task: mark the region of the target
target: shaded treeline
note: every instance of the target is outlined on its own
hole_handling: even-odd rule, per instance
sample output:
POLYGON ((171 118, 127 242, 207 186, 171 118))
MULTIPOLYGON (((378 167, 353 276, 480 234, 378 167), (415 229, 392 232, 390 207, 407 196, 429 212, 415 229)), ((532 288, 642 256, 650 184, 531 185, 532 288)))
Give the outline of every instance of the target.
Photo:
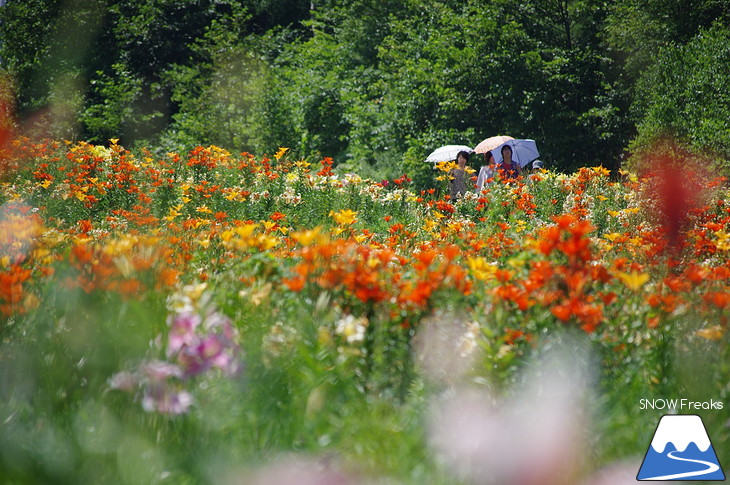
POLYGON ((339 0, 9 0, 0 9, 0 67, 14 83, 16 119, 26 133, 96 142, 119 137, 126 146, 145 145, 161 150, 183 150, 199 144, 214 144, 236 151, 271 153, 283 145, 302 157, 331 156, 341 165, 367 175, 388 176, 407 171, 423 184, 428 178, 422 159, 438 145, 453 143, 474 145, 488 136, 500 134, 537 139, 546 163, 562 171, 594 163, 617 169, 629 151, 667 133, 722 160, 730 159, 730 77, 723 68, 730 60, 729 0, 530 0, 339 0))

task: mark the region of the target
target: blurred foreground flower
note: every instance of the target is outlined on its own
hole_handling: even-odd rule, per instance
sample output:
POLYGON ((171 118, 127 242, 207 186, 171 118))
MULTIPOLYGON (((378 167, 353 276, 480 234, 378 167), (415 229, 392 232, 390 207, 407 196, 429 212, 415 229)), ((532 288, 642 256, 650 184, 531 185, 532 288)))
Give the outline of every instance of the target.
POLYGON ((682 248, 691 213, 701 206, 709 191, 711 177, 707 167, 711 166, 708 159, 704 159, 677 144, 673 139, 660 139, 651 146, 646 155, 642 156, 640 169, 646 180, 644 197, 645 201, 643 205, 648 212, 655 212, 668 238, 669 248, 676 250, 682 248))
POLYGON ((447 312, 438 311, 433 315, 424 319, 419 328, 415 341, 415 359, 419 369, 428 379, 441 383, 451 383, 460 382, 471 369, 479 354, 477 341, 480 331, 479 324, 463 316, 451 314, 447 312))
POLYGON ((292 457, 281 459, 252 472, 230 477, 225 483, 229 485, 332 485, 355 485, 356 481, 325 459, 317 460, 310 458, 296 458, 292 457))
POLYGON ((193 402, 192 394, 182 388, 180 380, 182 376, 182 372, 180 368, 165 362, 155 361, 142 365, 141 370, 141 376, 144 387, 144 394, 142 400, 143 410, 150 412, 156 411, 165 414, 182 414, 188 411, 193 402))
POLYGON ((339 335, 340 335, 350 344, 360 343, 364 341, 365 337, 365 332, 369 324, 369 323, 366 317, 361 317, 357 318, 350 314, 348 314, 337 321, 335 331, 339 335))
POLYGON ((585 481, 580 485, 633 485, 637 483, 636 477, 640 462, 620 462, 610 465, 594 474, 585 481))
POLYGON ((590 423, 588 411, 590 358, 582 346, 567 346, 534 363, 524 380, 524 385, 507 398, 497 398, 484 390, 468 389, 451 389, 435 402, 429 426, 428 441, 438 458, 461 479, 467 483, 505 485, 566 485, 582 483, 608 483, 598 475, 584 482, 583 476, 588 464, 590 423))
POLYGON ((166 354, 169 359, 176 360, 181 367, 186 377, 200 374, 212 368, 219 368, 226 376, 235 375, 240 369, 240 363, 238 358, 239 348, 235 341, 236 334, 230 320, 220 313, 214 312, 203 319, 199 315, 190 313, 179 314, 171 318, 170 329, 166 354))
POLYGON ((142 364, 136 372, 120 372, 111 377, 109 381, 110 389, 132 392, 139 390, 141 394, 142 408, 148 412, 159 412, 163 414, 177 415, 186 413, 193 403, 193 396, 182 387, 182 370, 177 366, 163 361, 153 360, 142 364))
POLYGON ((238 335, 229 318, 215 310, 203 285, 185 287, 177 294, 170 298, 170 308, 183 310, 179 313, 173 312, 168 318, 169 332, 165 354, 170 361, 153 360, 145 362, 134 372, 121 372, 114 375, 109 382, 110 388, 129 392, 137 389, 141 390, 142 407, 149 412, 155 411, 165 414, 181 414, 187 412, 194 401, 192 394, 184 388, 184 384, 194 377, 202 376, 214 369, 220 370, 224 376, 234 376, 242 370, 241 352, 237 341, 238 335))

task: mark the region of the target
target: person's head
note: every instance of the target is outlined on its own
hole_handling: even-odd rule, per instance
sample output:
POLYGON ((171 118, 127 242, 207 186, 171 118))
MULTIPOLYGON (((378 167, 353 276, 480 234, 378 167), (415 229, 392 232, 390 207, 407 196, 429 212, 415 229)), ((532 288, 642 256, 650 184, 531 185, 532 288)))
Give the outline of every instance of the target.
POLYGON ((469 152, 465 151, 460 151, 457 155, 456 161, 459 166, 465 166, 468 161, 470 155, 469 152))
POLYGON ((502 155, 503 161, 508 163, 508 164, 512 162, 512 148, 508 145, 504 145, 501 149, 501 153, 502 155))
POLYGON ((490 165, 494 164, 494 156, 492 152, 490 151, 488 151, 484 153, 484 159, 485 165, 490 165))
POLYGON ((532 169, 535 170, 539 170, 544 168, 543 162, 540 160, 534 160, 532 164, 532 169))

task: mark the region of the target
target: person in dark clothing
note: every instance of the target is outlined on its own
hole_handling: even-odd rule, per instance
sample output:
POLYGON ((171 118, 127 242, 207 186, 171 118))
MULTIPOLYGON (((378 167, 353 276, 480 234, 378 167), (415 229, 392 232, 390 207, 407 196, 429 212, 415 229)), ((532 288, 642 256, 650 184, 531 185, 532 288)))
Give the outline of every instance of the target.
POLYGON ((466 193, 469 180, 469 176, 466 167, 470 154, 466 151, 460 151, 458 154, 456 159, 458 167, 450 171, 449 175, 451 176, 450 187, 450 199, 452 203, 457 201, 462 196, 466 193))

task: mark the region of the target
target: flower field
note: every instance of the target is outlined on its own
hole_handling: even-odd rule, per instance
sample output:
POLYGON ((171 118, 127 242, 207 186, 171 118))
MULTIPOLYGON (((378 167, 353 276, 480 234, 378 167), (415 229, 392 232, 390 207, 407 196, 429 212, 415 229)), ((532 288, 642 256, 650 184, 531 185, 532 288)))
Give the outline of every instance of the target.
POLYGON ((701 415, 721 463, 730 464, 728 318, 730 307, 730 196, 725 181, 702 173, 672 170, 675 153, 648 161, 650 170, 612 174, 598 166, 568 174, 541 171, 516 182, 493 181, 483 193, 448 203, 445 176, 439 189, 415 190, 408 177, 378 182, 335 172, 331 158, 315 162, 290 159, 285 148, 269 158, 204 146, 185 154, 129 151, 112 140, 110 146, 20 139, 9 142, 0 155, 0 471, 5 483, 430 483, 562 484, 633 483, 656 424, 667 409, 646 409, 642 400, 684 398, 692 402, 721 402, 720 409, 686 408, 681 412, 701 415))

